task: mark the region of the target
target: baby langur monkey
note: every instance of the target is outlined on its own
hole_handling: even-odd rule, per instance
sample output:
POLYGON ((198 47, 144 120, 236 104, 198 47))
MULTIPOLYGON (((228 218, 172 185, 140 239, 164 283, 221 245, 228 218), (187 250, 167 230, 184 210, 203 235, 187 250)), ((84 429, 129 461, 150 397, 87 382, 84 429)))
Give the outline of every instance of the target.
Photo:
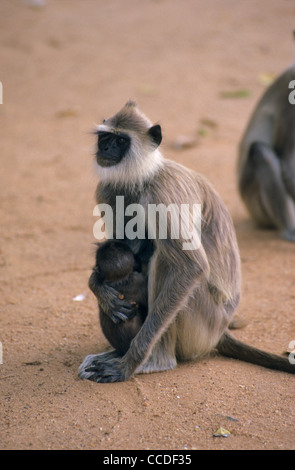
POLYGON ((261 227, 278 229, 282 238, 295 243, 295 103, 288 99, 295 86, 295 65, 293 64, 286 71, 282 73, 266 91, 258 103, 254 111, 240 144, 238 164, 238 183, 241 196, 248 210, 256 224, 261 227))
POLYGON ((119 298, 126 301, 126 307, 129 307, 129 302, 132 308, 126 310, 129 316, 121 312, 117 311, 115 316, 109 316, 104 312, 103 308, 99 306, 99 315, 101 327, 105 336, 118 353, 123 355, 127 352, 131 341, 139 331, 147 315, 147 281, 146 277, 140 270, 140 265, 136 260, 134 254, 128 245, 119 241, 113 240, 109 240, 99 245, 96 252, 96 264, 90 277, 89 282, 89 286, 93 293, 96 293, 98 285, 103 283, 119 292, 119 298))
MULTIPOLYGON (((124 355, 115 350, 86 356, 79 369, 79 377, 97 382, 108 382, 125 381, 135 373, 163 371, 173 369, 179 361, 196 360, 216 350, 223 355, 273 369, 295 373, 295 366, 285 357, 262 351, 239 341, 230 333, 229 326, 240 302, 240 258, 234 227, 229 213, 221 199, 205 178, 177 163, 164 158, 159 150, 162 137, 160 124, 155 125, 142 113, 134 102, 130 101, 118 112, 98 126, 96 161, 100 180, 96 192, 97 203, 111 208, 112 238, 116 239, 117 226, 123 225, 124 230, 117 238, 129 246, 142 265, 142 271, 148 275, 148 312, 146 318, 124 355), (178 208, 186 207, 191 208, 196 204, 201 206, 201 217, 195 220, 192 209, 187 211, 186 226, 192 232, 194 244, 187 243, 189 230, 184 232, 175 230, 179 222, 178 208), (142 219, 141 230, 145 228, 145 236, 129 236, 129 232, 130 210, 135 205, 141 208, 142 219), (156 207, 167 208, 166 236, 160 235, 161 217, 150 218, 150 209, 156 207), (124 201, 122 209, 116 215, 116 201, 118 196, 124 201), (195 230, 195 222, 201 224, 201 233, 195 230)), ((122 314, 131 318, 133 314, 131 304, 119 298, 118 291, 106 283, 96 282, 95 276, 90 278, 90 286, 98 299, 101 308, 110 319, 123 318, 122 314)), ((118 334, 117 323, 111 321, 109 336, 118 334)))

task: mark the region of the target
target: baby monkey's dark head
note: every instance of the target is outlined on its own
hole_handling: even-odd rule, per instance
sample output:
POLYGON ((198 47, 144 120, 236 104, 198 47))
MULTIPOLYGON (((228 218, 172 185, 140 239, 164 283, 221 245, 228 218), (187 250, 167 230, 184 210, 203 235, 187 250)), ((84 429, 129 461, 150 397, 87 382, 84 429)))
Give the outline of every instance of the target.
POLYGON ((111 118, 104 120, 102 124, 98 126, 96 131, 98 138, 96 157, 100 175, 105 179, 116 180, 121 178, 121 182, 126 182, 130 179, 142 179, 143 174, 149 174, 151 169, 160 164, 161 158, 161 154, 157 149, 161 142, 162 138, 161 128, 158 124, 152 125, 148 118, 139 110, 135 102, 129 100, 122 109, 111 118))
POLYGON ((105 281, 111 281, 113 282, 123 280, 127 276, 132 273, 137 266, 135 260, 133 252, 125 243, 114 240, 108 240, 99 246, 96 253, 96 266, 103 276, 105 281))

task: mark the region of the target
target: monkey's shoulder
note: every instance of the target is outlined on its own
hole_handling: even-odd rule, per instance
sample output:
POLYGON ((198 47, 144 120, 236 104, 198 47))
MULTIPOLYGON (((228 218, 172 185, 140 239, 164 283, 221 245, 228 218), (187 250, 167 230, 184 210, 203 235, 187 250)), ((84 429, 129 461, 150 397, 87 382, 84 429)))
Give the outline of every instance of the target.
POLYGON ((172 203, 179 204, 203 204, 206 202, 210 201, 214 204, 220 204, 221 201, 216 191, 206 177, 195 171, 186 167, 181 164, 171 160, 165 159, 163 167, 161 169, 151 182, 149 188, 149 194, 155 199, 152 203, 163 203, 168 205, 172 203))

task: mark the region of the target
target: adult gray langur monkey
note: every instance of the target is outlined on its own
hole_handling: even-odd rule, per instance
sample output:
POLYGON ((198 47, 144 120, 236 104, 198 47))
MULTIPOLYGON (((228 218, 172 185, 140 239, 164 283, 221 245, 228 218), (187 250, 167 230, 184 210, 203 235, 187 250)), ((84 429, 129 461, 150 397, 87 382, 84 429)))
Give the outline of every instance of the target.
POLYGON ((266 91, 258 103, 252 115, 240 144, 238 164, 238 183, 241 196, 248 210, 256 224, 261 227, 278 229, 281 237, 295 243, 295 104, 294 95, 295 79, 295 65, 293 64, 282 73, 266 91))
MULTIPOLYGON (((174 368, 178 361, 201 358, 216 349, 220 354, 271 368, 294 373, 295 366, 289 363, 287 358, 261 351, 238 341, 230 333, 228 327, 240 301, 240 257, 233 223, 225 205, 206 179, 181 165, 164 158, 159 149, 162 137, 160 124, 153 125, 133 101, 129 101, 119 112, 97 127, 98 142, 96 160, 100 179, 96 193, 97 203, 111 206, 113 210, 114 239, 116 235, 116 196, 124 196, 124 208, 128 208, 129 204, 138 204, 144 209, 146 237, 142 238, 125 237, 124 242, 129 245, 148 275, 148 314, 140 329, 131 342, 128 351, 123 355, 115 350, 87 356, 79 368, 79 377, 97 382, 125 381, 135 373, 162 371, 174 368), (177 238, 173 236, 175 217, 172 211, 167 219, 167 237, 159 237, 159 218, 152 228, 148 215, 149 205, 161 205, 168 207, 172 204, 177 206, 201 204, 201 241, 194 249, 184 249, 185 238, 181 232, 177 238)), ((104 313, 118 322, 132 316, 132 307, 118 297, 118 292, 104 283, 96 283, 91 276, 91 289, 95 294, 104 313)), ((125 210, 125 227, 130 219, 130 213, 125 210)))

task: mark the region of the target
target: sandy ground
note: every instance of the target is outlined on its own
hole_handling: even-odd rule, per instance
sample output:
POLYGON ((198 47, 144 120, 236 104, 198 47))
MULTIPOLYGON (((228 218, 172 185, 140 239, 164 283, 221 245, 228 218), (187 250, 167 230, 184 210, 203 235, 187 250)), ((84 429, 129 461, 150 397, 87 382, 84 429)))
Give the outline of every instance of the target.
POLYGON ((33 8, 19 0, 0 0, 0 79, 3 85, 3 102, 0 106, 1 189, 0 301, 3 362, 0 366, 0 449, 176 449, 294 449, 294 377, 220 357, 182 365, 170 372, 137 376, 125 383, 97 384, 77 379, 77 368, 86 355, 104 350, 107 346, 98 324, 96 301, 86 286, 94 259, 93 214, 96 177, 93 168, 94 139, 91 131, 96 123, 114 113, 130 98, 137 100, 144 112, 155 122, 161 122, 164 134, 162 149, 165 155, 206 175, 221 195, 231 212, 237 232, 242 262, 243 294, 239 312, 248 325, 235 333, 240 339, 280 354, 295 337, 294 245, 278 239, 275 232, 257 230, 252 224, 237 192, 235 171, 238 143, 253 107, 264 90, 267 80, 281 72, 293 58, 292 34, 295 9, 293 0, 238 1, 234 0, 141 0, 82 0, 48 0, 44 6, 33 8), (196 140, 196 145, 178 151, 171 144, 182 136, 196 140), (231 432, 228 438, 217 438, 212 435, 221 425, 231 432), (236 98, 226 98, 223 93, 241 91, 236 98), (74 296, 85 294, 84 301, 73 301, 74 296))

